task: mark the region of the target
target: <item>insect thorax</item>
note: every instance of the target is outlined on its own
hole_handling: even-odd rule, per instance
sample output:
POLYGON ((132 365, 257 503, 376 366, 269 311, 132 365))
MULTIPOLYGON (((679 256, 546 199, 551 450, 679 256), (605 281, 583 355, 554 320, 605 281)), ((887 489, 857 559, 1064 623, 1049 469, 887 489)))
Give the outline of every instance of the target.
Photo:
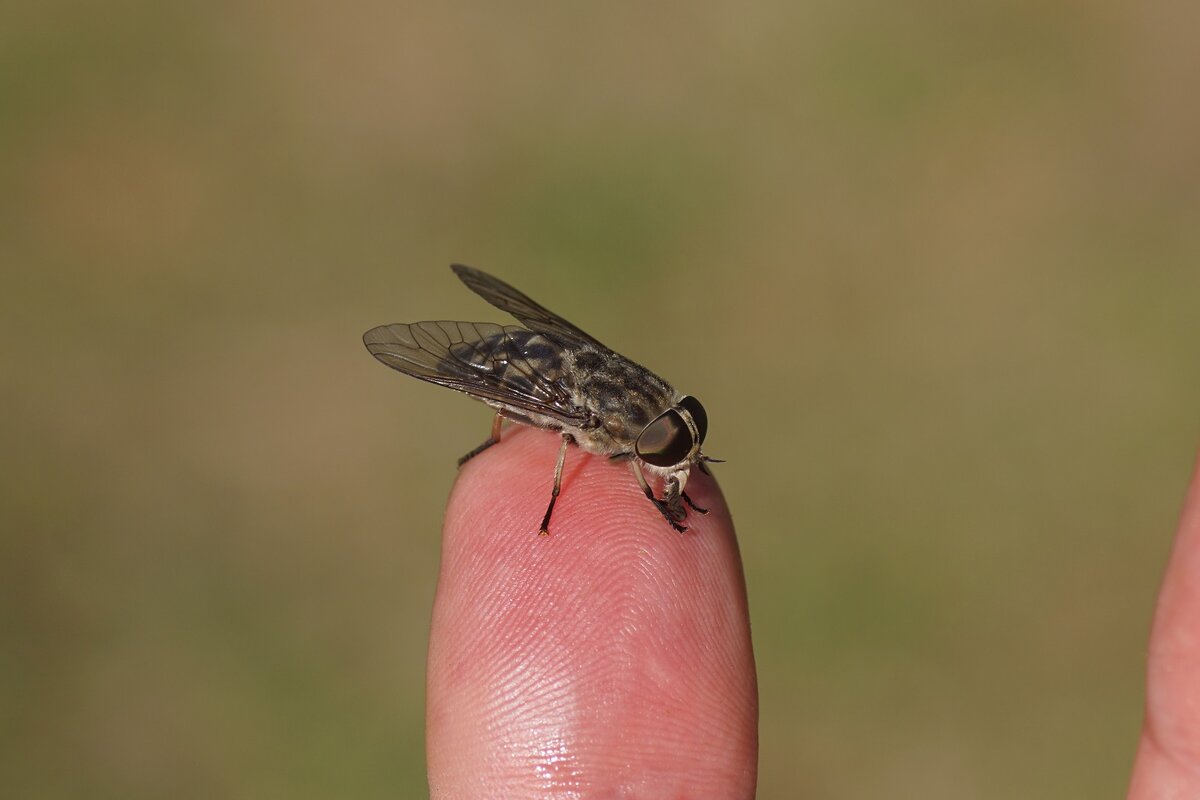
POLYGON ((672 387, 659 377, 640 365, 614 353, 588 347, 569 352, 567 356, 577 380, 579 394, 583 405, 593 412, 615 446, 615 451, 630 451, 638 436, 650 421, 671 406, 674 394, 672 387))
POLYGON ((450 372, 465 365, 503 390, 501 394, 513 399, 478 397, 517 422, 569 432, 585 450, 608 454, 632 452, 636 440, 647 424, 672 405, 675 392, 669 384, 644 367, 600 346, 531 331, 518 327, 475 323, 472 327, 480 333, 479 337, 449 344, 447 357, 456 363, 441 365, 440 370, 450 372), (536 408, 516 401, 517 396, 535 401, 536 408))

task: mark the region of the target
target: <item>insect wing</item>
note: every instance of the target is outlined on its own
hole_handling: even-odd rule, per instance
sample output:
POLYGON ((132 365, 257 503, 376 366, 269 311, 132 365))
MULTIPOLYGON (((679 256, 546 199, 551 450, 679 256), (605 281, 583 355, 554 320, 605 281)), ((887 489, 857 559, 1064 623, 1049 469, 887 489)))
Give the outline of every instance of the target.
POLYGON ((520 410, 551 417, 569 425, 579 425, 587 419, 586 412, 572 401, 572 383, 562 364, 561 348, 545 337, 517 326, 449 321, 427 321, 409 324, 399 323, 377 327, 364 334, 364 342, 370 352, 384 364, 411 376, 520 410))
POLYGON ((483 271, 462 264, 454 264, 451 268, 468 287, 496 307, 510 314, 535 331, 593 343, 607 350, 603 344, 568 321, 537 303, 510 285, 483 271))

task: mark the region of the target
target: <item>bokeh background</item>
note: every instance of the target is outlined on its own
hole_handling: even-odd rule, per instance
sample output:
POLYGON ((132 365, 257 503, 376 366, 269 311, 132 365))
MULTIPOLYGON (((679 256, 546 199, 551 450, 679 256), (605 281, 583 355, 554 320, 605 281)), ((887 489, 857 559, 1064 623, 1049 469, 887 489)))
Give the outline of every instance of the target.
POLYGON ((502 320, 445 268, 458 260, 494 271, 706 402, 721 482, 737 517, 750 590, 762 694, 761 797, 1090 798, 1122 795, 1140 720, 1142 657, 1154 595, 1197 442, 1200 395, 1200 104, 1195 102, 1200 6, 1163 2, 782 2, 602 5, 468 2, 219 3, 122 1, 10 4, 0 25, 0 783, 11 798, 423 797, 423 669, 442 508, 458 456, 486 434, 486 409, 387 371, 361 348, 360 332, 379 323, 432 318, 502 320))

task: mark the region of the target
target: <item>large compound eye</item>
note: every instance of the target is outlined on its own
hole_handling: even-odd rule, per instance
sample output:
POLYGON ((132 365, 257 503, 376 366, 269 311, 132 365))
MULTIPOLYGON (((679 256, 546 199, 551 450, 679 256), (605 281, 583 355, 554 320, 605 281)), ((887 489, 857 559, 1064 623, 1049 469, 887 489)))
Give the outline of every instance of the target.
POLYGON ((685 396, 680 401, 679 406, 687 410, 692 417, 697 429, 699 443, 703 444, 706 435, 707 427, 707 416, 705 410, 698 400, 692 396, 685 396))
POLYGON ((691 451, 693 443, 689 429, 677 411, 671 409, 660 415, 643 430, 636 443, 636 454, 651 465, 662 467, 671 467, 683 461, 691 451))

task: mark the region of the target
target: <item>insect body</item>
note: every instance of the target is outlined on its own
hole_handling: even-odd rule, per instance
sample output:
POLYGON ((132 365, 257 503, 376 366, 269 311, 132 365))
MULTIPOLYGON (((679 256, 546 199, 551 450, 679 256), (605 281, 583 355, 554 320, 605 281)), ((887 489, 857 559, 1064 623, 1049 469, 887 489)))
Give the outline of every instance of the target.
POLYGON ((699 513, 708 513, 694 504, 684 491, 693 464, 706 471, 705 462, 716 461, 700 453, 707 429, 706 412, 695 397, 681 395, 660 377, 611 350, 580 329, 491 275, 465 265, 451 266, 467 286, 495 306, 513 315, 526 326, 446 321, 389 324, 371 329, 363 338, 368 350, 383 363, 406 374, 471 395, 497 410, 490 437, 459 460, 459 466, 499 441, 501 419, 561 432, 562 436, 551 497, 539 532, 545 536, 559 491, 567 444, 574 442, 586 451, 628 461, 642 491, 675 529, 684 532, 685 503, 699 513), (657 499, 644 473, 663 479, 664 496, 657 499))

